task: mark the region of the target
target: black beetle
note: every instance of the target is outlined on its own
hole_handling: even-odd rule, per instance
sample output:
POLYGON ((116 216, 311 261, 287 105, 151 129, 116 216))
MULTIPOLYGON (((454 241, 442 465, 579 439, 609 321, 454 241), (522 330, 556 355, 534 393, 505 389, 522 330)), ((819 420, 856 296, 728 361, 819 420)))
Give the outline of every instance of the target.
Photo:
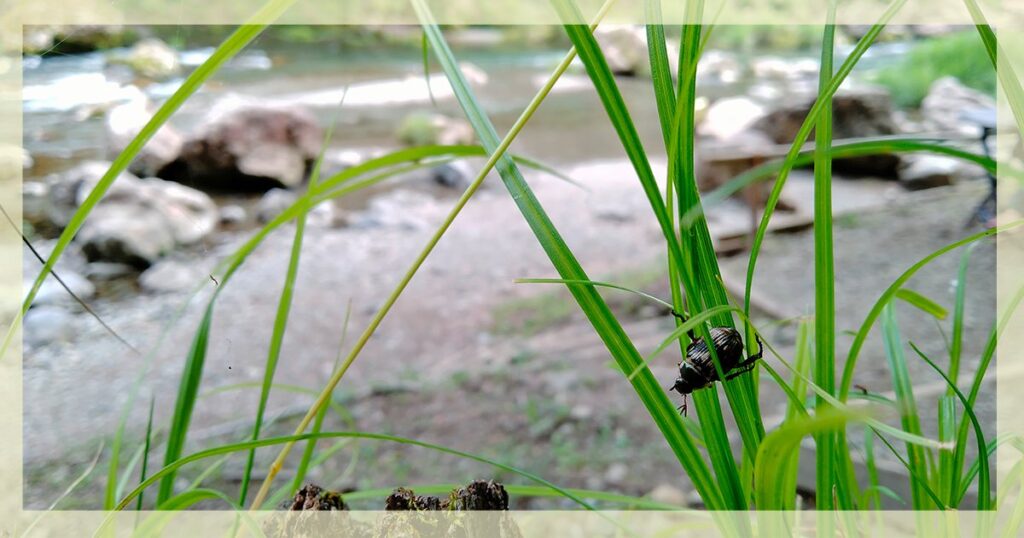
MULTIPOLYGON (((680 374, 671 388, 685 397, 680 410, 686 416, 687 405, 686 401, 687 395, 695 391, 709 386, 720 379, 711 355, 703 338, 699 339, 692 330, 687 333, 691 341, 686 351, 686 358, 678 364, 680 374)), ((715 327, 710 330, 710 336, 723 373, 729 380, 748 371, 754 367, 757 360, 762 358, 763 346, 760 338, 756 337, 759 352, 742 360, 745 350, 741 335, 736 329, 727 327, 715 327)), ((685 317, 672 310, 672 314, 685 322, 685 317)))

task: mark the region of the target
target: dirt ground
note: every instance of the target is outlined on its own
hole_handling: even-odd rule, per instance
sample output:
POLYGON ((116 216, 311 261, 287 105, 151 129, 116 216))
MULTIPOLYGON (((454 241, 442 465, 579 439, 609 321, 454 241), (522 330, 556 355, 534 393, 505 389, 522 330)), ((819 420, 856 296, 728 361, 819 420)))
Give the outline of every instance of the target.
MULTIPOLYGON (((693 501, 690 485, 629 385, 609 366, 611 358, 565 292, 555 287, 512 283, 516 277, 554 277, 550 264, 495 177, 459 217, 342 382, 336 394, 354 424, 330 415, 324 427, 394 434, 476 453, 534 472, 562 486, 636 494, 671 489, 681 504, 693 501)), ((339 348, 346 309, 351 306, 347 346, 363 327, 451 205, 455 194, 402 189, 386 193, 400 209, 401 221, 369 229, 310 228, 276 382, 318 390, 331 372, 339 348)), ((84 466, 102 439, 112 434, 136 379, 150 360, 130 355, 89 318, 76 320, 76 342, 27 350, 24 363, 26 507, 45 507, 84 466)), ((926 254, 972 232, 962 226, 985 191, 977 182, 909 194, 882 181, 837 181, 836 245, 838 354, 843 357, 851 339, 841 332, 855 329, 880 293, 901 272, 926 254)), ((285 228, 271 236, 227 286, 218 302, 203 383, 187 451, 246 437, 259 390, 231 387, 260 379, 293 229, 285 228)), ((667 297, 658 227, 626 162, 610 161, 581 166, 569 172, 587 191, 533 173, 527 178, 591 278, 613 281, 667 297)), ((193 332, 213 287, 211 282, 184 309, 185 294, 143 295, 97 300, 93 307, 137 348, 154 351, 129 423, 131 451, 140 440, 150 397, 156 397, 155 425, 162 428, 172 415, 177 381, 193 332)), ((464 482, 474 478, 494 478, 514 483, 523 480, 478 463, 402 445, 362 442, 344 446, 310 475, 322 485, 339 489, 464 482)), ((812 233, 807 229, 768 236, 755 278, 757 324, 785 358, 791 355, 796 319, 813 306, 812 233)), ((971 258, 964 339, 964 375, 969 375, 995 315, 995 247, 982 242, 971 258)), ((631 296, 610 290, 604 294, 643 353, 652 350, 674 325, 665 312, 631 296)), ((908 286, 950 308, 959 253, 952 253, 924 269, 908 286)), ((933 320, 908 306, 898 308, 902 335, 936 357, 945 358, 941 336, 933 320)), ((875 334, 865 345, 855 381, 882 394, 892 388, 880 340, 875 334)), ((312 397, 278 390, 269 408, 281 421, 270 432, 286 433, 308 406, 312 397)), ((712 230, 719 238, 749 228, 747 211, 730 202, 710 214, 712 230)), ((205 269, 239 245, 247 235, 238 232, 180 257, 205 269)), ((93 507, 103 488, 98 471, 62 507, 93 507)), ((768 426, 779 420, 785 402, 768 381, 762 384, 761 407, 768 426)), ((720 262, 728 287, 741 290, 748 255, 743 253, 720 262)), ((226 460, 208 480, 226 488, 240 478, 243 458, 226 460)), ((667 353, 653 365, 655 375, 670 385, 677 357, 667 353)), ((797 201, 806 201, 810 178, 797 172, 786 189, 797 201)), ((923 363, 911 362, 915 384, 935 386, 937 379, 923 363)), ((549 500, 517 499, 516 508, 563 507, 549 500)), ((934 404, 921 402, 923 416, 934 416, 934 404)), ((983 403, 982 416, 993 417, 991 400, 983 403)), ((183 477, 195 477, 205 466, 188 468, 183 477)))

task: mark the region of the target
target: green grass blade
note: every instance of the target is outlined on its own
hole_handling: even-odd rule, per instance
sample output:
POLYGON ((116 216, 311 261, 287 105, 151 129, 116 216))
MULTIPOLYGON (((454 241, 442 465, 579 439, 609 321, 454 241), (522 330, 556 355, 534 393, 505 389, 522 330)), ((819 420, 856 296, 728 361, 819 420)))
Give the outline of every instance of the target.
MULTIPOLYGON (((273 383, 288 322, 300 261, 306 223, 306 217, 310 207, 308 203, 301 207, 298 215, 284 282, 280 294, 272 330, 267 359, 264 368, 264 376, 251 438, 258 439, 263 423, 264 416, 273 383)), ((325 152, 329 144, 336 121, 336 117, 325 133, 320 152, 311 171, 308 183, 308 189, 315 188, 319 181, 319 172, 325 152)), ((255 457, 255 451, 249 451, 240 487, 238 505, 245 505, 255 457)), ((338 106, 339 110, 343 104, 344 94, 338 106)))
POLYGON ((755 268, 760 249, 768 229, 768 224, 774 212, 789 173, 803 145, 808 138, 822 110, 830 101, 839 87, 876 39, 886 25, 905 4, 907 0, 895 0, 881 15, 878 22, 871 27, 859 41, 838 69, 826 87, 821 89, 817 99, 809 111, 786 157, 767 201, 766 206, 752 244, 746 277, 744 310, 749 316, 750 304, 750 296, 755 268))
POLYGON ((871 328, 885 306, 895 294, 915 273, 935 259, 948 252, 1008 229, 1024 224, 1024 221, 1016 221, 997 227, 973 234, 939 249, 926 256, 914 264, 892 283, 882 294, 869 312, 851 344, 840 385, 839 399, 845 401, 851 388, 853 373, 862 347, 871 328))
POLYGON ((997 77, 1005 93, 1018 129, 1018 133, 1024 133, 1024 89, 1021 85, 1021 80, 1015 72, 1012 65, 1006 58, 1006 53, 1000 49, 996 36, 991 27, 988 23, 976 0, 963 0, 973 20, 986 49, 988 55, 996 71, 997 77))
MULTIPOLYGON (((534 97, 499 144, 492 125, 485 146, 490 154, 487 163, 467 188, 392 291, 373 317, 339 368, 328 381, 317 400, 297 426, 296 432, 301 433, 309 426, 321 406, 325 405, 330 395, 402 293, 458 215, 482 184, 488 173, 496 166, 501 174, 512 168, 519 174, 513 160, 505 154, 512 142, 532 116, 560 77, 569 67, 575 56, 575 51, 570 51, 557 66, 551 76, 534 97)), ((437 52, 461 105, 466 103, 467 96, 473 101, 471 94, 459 68, 438 29, 431 23, 432 28, 423 23, 432 47, 437 52), (437 51, 438 46, 444 46, 442 53, 437 51), (432 29, 437 36, 430 36, 432 29)), ((282 448, 277 458, 272 465, 252 505, 259 506, 268 494, 273 480, 295 443, 287 443, 282 448)), ((424 4, 416 3, 417 14, 429 18, 429 12, 424 4)), ((486 117, 477 110, 472 110, 471 118, 479 126, 479 120, 486 117)), ((598 14, 598 20, 605 15, 613 2, 609 0, 598 14)), ((481 130, 477 129, 478 136, 482 137, 481 130)))
POLYGON ((132 536, 140 538, 151 537, 157 537, 166 535, 165 529, 168 524, 183 511, 201 502, 213 500, 222 501, 241 518, 251 536, 265 538, 265 535, 260 527, 251 516, 241 511, 240 507, 225 494, 219 491, 211 489, 193 489, 177 495, 169 499, 158 508, 162 511, 156 513, 144 520, 138 528, 133 531, 132 536))
MULTIPOLYGON (((865 141, 847 142, 832 146, 830 155, 833 159, 885 154, 925 152, 949 156, 980 166, 992 173, 996 172, 997 164, 994 159, 926 139, 900 137, 881 137, 865 141)), ((783 158, 770 161, 743 172, 714 190, 703 195, 703 207, 707 208, 719 204, 749 185, 777 174, 787 165, 787 160, 783 158)), ((803 166, 812 163, 815 155, 813 150, 799 152, 791 163, 791 167, 803 166)), ((691 223, 702 215, 701 208, 694 208, 681 219, 684 224, 691 223)), ((1015 170, 1004 170, 1003 173, 1013 173, 1015 170)))
MULTIPOLYGON (((833 76, 833 56, 836 8, 835 1, 829 1, 823 36, 818 90, 822 104, 815 126, 814 179, 814 222, 815 346, 814 380, 819 387, 830 394, 835 394, 835 285, 832 221, 832 185, 830 148, 832 140, 832 108, 831 97, 825 97, 827 87, 833 76)), ((826 511, 834 508, 833 495, 845 487, 833 488, 837 478, 837 439, 835 430, 824 429, 815 434, 816 454, 816 507, 826 511)), ((822 414, 829 406, 820 396, 816 401, 816 415, 822 414)), ((825 525, 832 520, 825 518, 820 522, 825 525)))
MULTIPOLYGON (((1024 287, 1020 287, 1012 297, 1005 309, 990 331, 989 336, 975 372, 970 391, 967 398, 968 406, 973 408, 980 391, 989 367, 994 357, 998 341, 1010 320, 1024 298, 1024 287)), ((963 466, 965 458, 964 450, 968 431, 968 425, 966 421, 961 421, 954 458, 955 469, 959 473, 963 466)), ((966 484, 965 484, 958 499, 958 503, 966 492, 966 484)))
MULTIPOLYGON (((722 509, 725 505, 707 467, 670 400, 650 371, 645 369, 631 383, 707 505, 711 509, 722 509)), ((570 280, 590 280, 564 242, 514 164, 506 157, 497 161, 497 168, 506 187, 535 235, 561 277, 570 280)), ((447 44, 423 2, 415 0, 414 5, 430 40, 431 48, 436 54, 455 92, 456 97, 477 133, 484 147, 492 151, 500 148, 496 133, 463 77, 447 44)), ((631 371, 641 362, 641 357, 594 287, 583 285, 568 285, 567 287, 606 345, 622 371, 631 371)))
MULTIPOLYGON (((980 457, 989 453, 982 429, 970 402, 947 375, 914 344, 910 341, 910 345, 920 358, 924 361, 943 378, 949 388, 964 407, 965 414, 974 430, 978 446, 979 486, 979 492, 977 509, 981 511, 990 509, 992 505, 990 496, 991 482, 987 457, 980 457)), ((951 495, 960 491, 959 476, 960 469, 955 467, 955 458, 950 454, 949 461, 949 474, 947 474, 949 485, 948 493, 951 495)), ((963 496, 949 497, 948 506, 958 507, 963 496)), ((949 440, 941 438, 943 431, 942 424, 940 420, 940 440, 949 440)), ((964 488, 969 486, 970 481, 963 483, 964 488)), ((952 401, 952 396, 946 396, 945 399, 952 401)), ((945 455, 946 451, 941 452, 945 455)))
MULTIPOLYGON (((202 376, 206 355, 214 304, 212 298, 194 336, 179 383, 179 388, 168 436, 164 460, 165 468, 181 456, 185 443, 202 376)), ((157 505, 164 503, 172 496, 174 484, 174 476, 172 472, 163 479, 158 490, 157 505)))
MULTIPOLYGON (((916 435, 921 435, 920 417, 914 396, 913 388, 902 347, 902 342, 896 321, 894 308, 890 302, 883 310, 882 323, 886 355, 893 382, 893 388, 900 407, 900 419, 903 430, 916 435)), ((920 447, 908 443, 906 447, 910 467, 917 476, 927 478, 929 474, 928 464, 924 450, 920 447)), ((936 507, 928 504, 919 483, 912 488, 912 502, 915 510, 922 510, 936 507)))
MULTIPOLYGON (((958 482, 954 479, 953 450, 941 450, 939 454, 938 472, 933 482, 938 489, 937 494, 948 505, 952 505, 952 496, 958 482)), ((938 440, 945 442, 953 442, 956 428, 956 399, 949 395, 944 395, 939 398, 937 414, 938 420, 938 440)), ((920 351, 915 348, 914 349, 920 356, 920 351)))
MULTIPOLYGON (((296 491, 300 489, 311 464, 316 446, 316 440, 310 440, 307 443, 300 461, 294 478, 292 484, 292 491, 296 491)), ((349 324, 351 317, 351 300, 347 306, 342 328, 342 333, 338 347, 338 351, 332 371, 338 370, 342 357, 342 351, 346 342, 349 324)), ((315 434, 320 432, 328 410, 328 406, 322 406, 318 412, 314 421, 312 430, 315 434)), ((355 427, 354 422, 350 427, 355 427)))
MULTIPOLYGON (((155 402, 155 398, 151 398, 151 402, 147 422, 145 441, 143 451, 142 465, 140 471, 140 482, 145 480, 148 470, 149 454, 152 444, 153 430, 152 432, 153 414, 155 402)), ((136 511, 141 511, 144 496, 140 493, 136 507, 136 511)), ((122 491, 118 491, 116 496, 120 497, 122 491)), ((111 509, 114 508, 112 504, 111 509)))
MULTIPOLYGON (((957 275, 951 343, 949 351, 950 355, 949 376, 953 386, 957 386, 962 351, 964 316, 964 310, 966 299, 967 270, 970 258, 977 243, 966 248, 961 257, 957 275)), ((947 395, 952 395, 953 391, 951 387, 947 391, 947 395)))
POLYGON ((187 99, 193 94, 226 62, 237 54, 272 22, 280 16, 296 0, 271 0, 226 39, 216 50, 183 81, 181 85, 162 105, 136 136, 114 160, 110 168, 102 177, 72 216, 53 248, 50 255, 26 296, 20 313, 12 323, 0 351, 0 357, 4 357, 11 340, 22 318, 31 305, 40 287, 83 224, 90 213, 120 174, 125 171, 130 163, 154 134, 187 99))
MULTIPOLYGON (((701 271, 695 271, 697 279, 688 277, 691 266, 684 259, 659 189, 637 131, 605 58, 591 32, 581 23, 582 17, 572 0, 554 0, 553 4, 558 12, 564 28, 577 50, 607 114, 639 179, 660 226, 668 247, 671 260, 684 276, 688 297, 695 297, 690 292, 698 289, 701 271)), ((720 486, 733 509, 746 509, 746 500, 726 432, 714 388, 694 394, 694 401, 701 419, 701 424, 720 486)), ((753 413, 737 413, 737 421, 744 433, 745 445, 755 443, 756 435, 749 433, 752 429, 743 427, 753 421, 753 413)), ((692 110, 692 100, 683 103, 684 95, 692 95, 691 83, 681 90, 677 113, 687 106, 692 110)), ((659 73, 661 81, 655 91, 664 94, 665 73, 659 73)), ((692 147, 690 147, 690 167, 683 166, 682 171, 690 170, 690 181, 692 181, 692 147)), ((691 314, 704 310, 691 304, 691 314)), ((692 145, 692 137, 683 137, 690 141, 684 144, 692 145)), ((667 125, 669 118, 662 118, 662 123, 667 125)), ((698 42, 700 30, 698 26, 696 30, 698 42)), ((658 99, 665 100, 669 96, 663 95, 658 99)), ((681 74, 680 81, 688 78, 681 74)), ((692 113, 686 116, 692 121, 692 113)), ((656 66, 660 71, 664 65, 656 66)), ((696 63, 695 56, 690 62, 696 63)))
MULTIPOLYGON (((807 411, 804 403, 807 393, 807 388, 804 379, 810 377, 813 360, 812 343, 813 322, 808 319, 802 319, 799 324, 797 331, 796 346, 793 365, 794 369, 803 375, 794 375, 791 384, 791 389, 794 395, 788 402, 785 418, 785 423, 807 416, 807 411)), ((780 480, 784 480, 783 491, 795 493, 797 486, 800 456, 799 450, 794 450, 784 462, 785 468, 780 480)), ((783 510, 796 510, 795 494, 781 499, 783 510)))
POLYGON ((605 287, 631 293, 637 295, 669 309, 674 309, 671 304, 659 298, 639 290, 607 282, 588 280, 574 280, 550 278, 521 278, 513 280, 516 283, 530 283, 553 284, 584 284, 599 287, 605 287))
POLYGON ((652 82, 664 141, 667 152, 671 142, 673 125, 672 120, 675 116, 675 105, 676 97, 671 69, 668 57, 664 26, 661 11, 661 0, 645 0, 645 12, 647 41, 652 82))
POLYGON ((906 288, 901 288, 895 292, 894 297, 903 301, 917 308, 939 320, 945 319, 948 315, 948 311, 943 307, 933 300, 913 290, 906 288))
POLYGON ((862 416, 849 410, 843 411, 832 408, 827 408, 815 416, 801 417, 788 421, 766 436, 760 447, 755 466, 755 480, 754 497, 759 510, 781 510, 790 505, 796 492, 786 489, 791 482, 785 475, 791 469, 789 464, 799 447, 801 440, 808 435, 828 431, 835 431, 846 426, 847 422, 858 419, 862 416))
MULTIPOLYGON (((911 479, 912 494, 915 487, 920 489, 921 492, 931 500, 933 504, 941 509, 946 509, 946 507, 935 491, 931 488, 928 482, 927 475, 922 475, 918 469, 903 458, 893 445, 876 429, 873 429, 876 436, 886 447, 895 458, 906 468, 911 479)), ((927 513, 927 511, 915 508, 915 510, 922 514, 927 513)))

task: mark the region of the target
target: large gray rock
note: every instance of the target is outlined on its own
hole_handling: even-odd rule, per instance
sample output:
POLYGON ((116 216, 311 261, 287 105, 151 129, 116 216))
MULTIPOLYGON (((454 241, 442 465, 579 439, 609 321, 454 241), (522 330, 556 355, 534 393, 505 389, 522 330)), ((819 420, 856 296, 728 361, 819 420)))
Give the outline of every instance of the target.
POLYGON ((994 109, 996 105, 992 96, 965 86, 955 77, 944 77, 935 81, 930 87, 928 93, 922 102, 921 113, 926 127, 932 130, 943 131, 953 131, 970 136, 976 136, 979 132, 979 127, 965 120, 962 115, 967 111, 983 109, 994 109))
MULTIPOLYGON (((711 106, 699 132, 719 143, 728 143, 753 131, 763 134, 772 144, 787 145, 792 143, 815 101, 815 95, 793 95, 775 103, 763 103, 747 98, 722 99, 711 106)), ((833 100, 833 139, 849 139, 893 135, 899 132, 889 93, 883 87, 861 86, 838 92, 833 100)), ((900 160, 897 155, 877 155, 864 157, 835 159, 832 166, 835 171, 855 176, 872 176, 896 178, 900 160)), ((808 140, 813 140, 813 132, 808 140)))
MULTIPOLYGON (((59 233, 68 224, 80 201, 91 190, 110 167, 110 162, 88 161, 66 171, 49 175, 40 182, 34 182, 27 195, 27 209, 25 217, 37 230, 59 233), (78 194, 83 190, 83 196, 78 194)), ((112 188, 117 188, 120 183, 139 179, 131 173, 123 172, 115 181, 112 188)))
MULTIPOLYGON (((155 178, 141 179, 124 172, 111 186, 86 220, 76 239, 89 261, 120 262, 144 268, 178 245, 187 245, 201 240, 214 230, 219 218, 216 206, 207 195, 179 184, 155 178)), ((109 163, 90 162, 47 179, 47 205, 43 214, 50 225, 59 229, 66 226, 72 214, 87 198, 109 167, 109 163)))
POLYGON ((315 117, 303 109, 292 106, 265 106, 243 103, 228 104, 211 114, 211 121, 199 130, 199 134, 185 143, 179 158, 163 169, 158 175, 204 190, 230 191, 234 192, 263 191, 276 187, 297 187, 303 183, 308 167, 318 154, 322 144, 322 133, 315 117))
MULTIPOLYGON (((108 111, 105 124, 109 143, 108 147, 112 157, 123 150, 138 134, 155 113, 155 107, 144 95, 125 103, 117 106, 108 111)), ((164 124, 149 140, 129 166, 129 171, 140 176, 153 176, 179 156, 184 143, 184 137, 170 124, 164 124)))
POLYGON ((82 244, 83 250, 90 261, 106 261, 124 263, 140 268, 147 267, 172 250, 175 245, 174 238, 169 227, 162 216, 150 207, 138 204, 118 204, 102 204, 95 209, 80 231, 76 239, 82 244))

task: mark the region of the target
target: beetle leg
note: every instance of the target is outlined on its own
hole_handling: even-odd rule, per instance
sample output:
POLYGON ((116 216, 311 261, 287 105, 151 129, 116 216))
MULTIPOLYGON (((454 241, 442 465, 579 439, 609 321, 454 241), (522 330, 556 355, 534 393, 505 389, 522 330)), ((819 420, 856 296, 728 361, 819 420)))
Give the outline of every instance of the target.
MULTIPOLYGON (((687 321, 686 317, 682 314, 678 313, 674 308, 670 309, 670 313, 678 319, 683 323, 687 321)), ((688 338, 692 341, 698 340, 692 328, 691 330, 687 331, 688 338)))
POLYGON ((726 376, 726 381, 731 380, 736 377, 743 374, 748 372, 754 368, 756 364, 748 359, 748 361, 745 361, 732 370, 730 374, 726 376))
POLYGON ((755 334, 755 339, 757 343, 758 347, 758 352, 748 358, 746 362, 753 362, 757 360, 762 358, 763 354, 763 343, 759 336, 755 334))
POLYGON ((683 404, 676 409, 685 417, 687 416, 687 395, 683 394, 683 404))

